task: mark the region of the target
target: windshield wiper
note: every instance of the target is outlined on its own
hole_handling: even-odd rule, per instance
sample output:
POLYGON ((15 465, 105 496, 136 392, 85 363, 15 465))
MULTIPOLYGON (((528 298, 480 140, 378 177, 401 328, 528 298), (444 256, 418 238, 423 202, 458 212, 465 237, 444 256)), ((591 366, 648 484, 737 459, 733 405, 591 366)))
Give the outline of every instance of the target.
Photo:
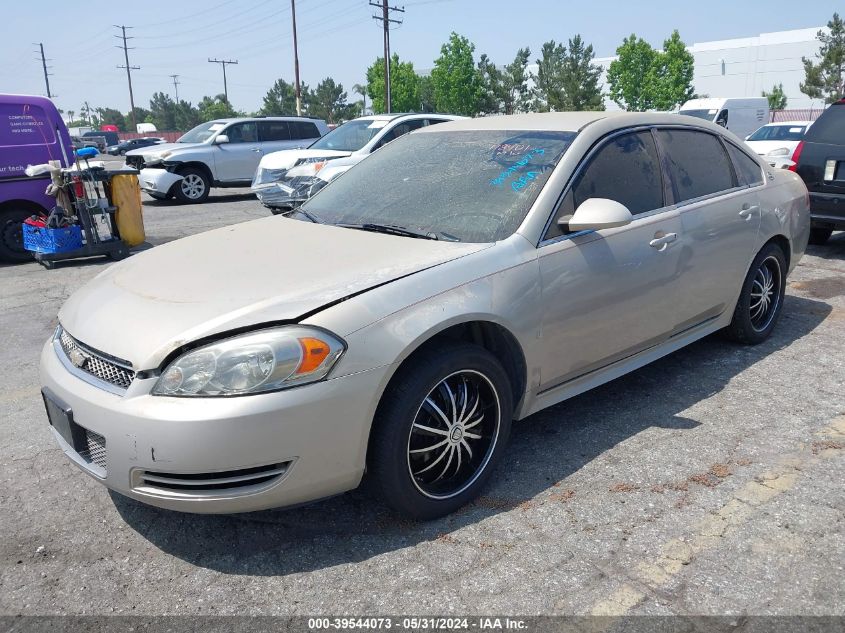
POLYGON ((304 216, 313 223, 323 224, 325 223, 312 213, 300 207, 297 207, 285 212, 278 214, 284 217, 290 217, 293 213, 298 213, 304 216))
POLYGON ((372 223, 353 224, 345 223, 340 223, 335 226, 366 231, 396 235, 421 239, 437 240, 439 239, 436 233, 430 232, 417 231, 396 225, 372 223))

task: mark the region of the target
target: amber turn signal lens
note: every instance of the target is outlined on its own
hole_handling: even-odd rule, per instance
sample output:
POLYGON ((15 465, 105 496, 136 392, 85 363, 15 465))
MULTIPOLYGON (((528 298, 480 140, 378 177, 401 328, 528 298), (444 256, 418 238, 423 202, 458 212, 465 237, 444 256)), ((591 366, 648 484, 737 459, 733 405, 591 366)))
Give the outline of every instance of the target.
POLYGON ((319 367, 330 353, 330 346, 324 341, 314 338, 298 338, 303 351, 302 361, 295 374, 306 374, 313 371, 319 367))

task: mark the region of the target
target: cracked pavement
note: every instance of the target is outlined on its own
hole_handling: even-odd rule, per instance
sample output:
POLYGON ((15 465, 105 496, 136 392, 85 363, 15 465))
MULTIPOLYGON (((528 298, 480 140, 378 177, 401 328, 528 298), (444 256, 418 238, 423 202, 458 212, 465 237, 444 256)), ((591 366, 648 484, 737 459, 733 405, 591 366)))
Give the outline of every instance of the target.
MULTIPOLYGON (((741 347, 712 336, 636 372, 516 424, 508 452, 492 483, 476 503, 449 517, 421 525, 400 520, 363 489, 306 507, 233 516, 192 516, 147 507, 110 492, 77 469, 61 453, 50 434, 39 393, 36 363, 41 346, 56 325, 55 315, 64 298, 110 263, 100 259, 47 271, 35 264, 0 267, 0 329, 4 334, 0 357, 0 614, 257 614, 268 615, 365 614, 845 614, 845 277, 845 234, 839 233, 824 247, 812 247, 790 278, 782 318, 772 338, 758 347, 741 347)), ((183 207, 144 199, 148 239, 156 244, 210 228, 265 216, 269 213, 242 191, 227 190, 200 206, 183 207)))

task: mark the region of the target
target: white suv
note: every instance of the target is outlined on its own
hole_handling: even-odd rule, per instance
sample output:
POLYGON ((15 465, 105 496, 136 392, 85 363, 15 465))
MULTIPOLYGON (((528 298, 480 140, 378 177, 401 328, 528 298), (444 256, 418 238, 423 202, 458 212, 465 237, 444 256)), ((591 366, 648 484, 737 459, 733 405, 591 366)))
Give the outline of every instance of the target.
POLYGON ((261 202, 275 213, 285 213, 298 206, 330 181, 341 174, 373 152, 393 140, 414 130, 431 125, 464 118, 459 116, 429 113, 425 114, 386 114, 361 117, 343 124, 305 149, 282 151, 265 155, 261 160, 251 187, 261 202))
POLYGON ((220 119, 206 122, 190 130, 175 143, 157 145, 127 152, 127 163, 141 170, 139 178, 141 189, 158 200, 173 197, 182 202, 191 203, 203 202, 207 199, 211 187, 244 187, 249 185, 263 155, 281 150, 306 147, 329 131, 324 121, 299 117, 252 117, 254 118, 220 119))

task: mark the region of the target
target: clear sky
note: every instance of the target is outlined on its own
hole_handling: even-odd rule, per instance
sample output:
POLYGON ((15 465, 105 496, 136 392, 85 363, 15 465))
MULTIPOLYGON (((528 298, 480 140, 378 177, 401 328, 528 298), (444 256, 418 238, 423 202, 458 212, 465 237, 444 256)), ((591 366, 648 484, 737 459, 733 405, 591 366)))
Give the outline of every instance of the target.
MULTIPOLYGON (((147 107, 153 91, 173 92, 171 74, 179 74, 179 96, 196 104, 203 96, 223 93, 221 65, 208 63, 208 57, 238 60, 239 65, 227 67, 229 96, 236 109, 257 111, 267 90, 279 76, 293 82, 293 59, 289 0, 148 0, 144 2, 42 0, 34 3, 3 3, 3 36, 0 40, 0 92, 46 94, 37 43, 43 41, 51 69, 50 85, 60 108, 77 111, 86 99, 92 107, 115 107, 126 113, 129 101, 125 71, 115 68, 124 61, 113 24, 132 25, 130 63, 141 68, 132 74, 136 105, 147 107)), ((451 30, 466 36, 476 44, 476 58, 484 51, 497 64, 508 63, 520 46, 530 46, 533 61, 543 42, 552 39, 563 41, 577 33, 594 46, 597 57, 612 55, 624 36, 634 32, 656 46, 677 27, 685 43, 753 36, 763 32, 823 26, 841 5, 841 0, 815 0, 801 3, 783 0, 685 0, 576 0, 409 0, 390 3, 405 7, 404 23, 391 32, 391 50, 420 69, 430 68, 451 30)), ((382 51, 381 28, 366 0, 296 0, 301 77, 312 87, 327 75, 344 84, 352 101, 351 85, 364 82, 366 69, 382 51)))

